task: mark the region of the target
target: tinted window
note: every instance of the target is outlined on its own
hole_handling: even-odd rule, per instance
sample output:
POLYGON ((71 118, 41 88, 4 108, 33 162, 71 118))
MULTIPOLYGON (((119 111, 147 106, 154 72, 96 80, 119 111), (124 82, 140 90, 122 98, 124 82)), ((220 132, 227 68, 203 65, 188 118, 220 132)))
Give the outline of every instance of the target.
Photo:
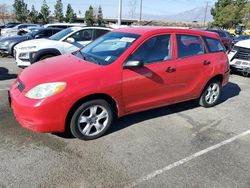
POLYGON ((94 39, 98 38, 103 35, 107 33, 108 31, 109 33, 109 30, 97 29, 95 31, 95 38, 94 39))
POLYGON ((197 55, 204 54, 205 52, 204 48, 199 37, 198 36, 184 35, 177 35, 177 39, 178 55, 179 58, 187 57, 197 55))
POLYGON ((77 41, 91 41, 92 39, 93 30, 91 29, 84 29, 86 30, 82 30, 77 32, 71 36, 69 37, 72 38, 73 38, 77 41))
POLYGON ((207 37, 203 37, 204 40, 210 53, 217 52, 221 52, 223 51, 224 53, 225 49, 223 45, 220 41, 220 40, 212 38, 207 37))
POLYGON ((143 43, 136 51, 136 52, 131 55, 130 59, 133 60, 137 60, 141 61, 145 64, 149 64, 155 62, 163 61, 168 60, 171 58, 171 53, 170 51, 171 47, 170 39, 170 35, 160 35, 162 36, 157 36, 150 39, 143 43))

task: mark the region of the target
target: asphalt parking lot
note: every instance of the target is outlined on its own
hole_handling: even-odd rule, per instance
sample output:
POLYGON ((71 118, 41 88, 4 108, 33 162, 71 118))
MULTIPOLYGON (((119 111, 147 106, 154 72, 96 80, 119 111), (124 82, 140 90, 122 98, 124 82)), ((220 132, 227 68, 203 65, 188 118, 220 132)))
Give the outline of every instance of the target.
POLYGON ((224 89, 219 105, 213 108, 207 109, 200 107, 193 101, 148 111, 124 117, 116 121, 111 130, 105 136, 93 141, 83 141, 62 135, 34 133, 24 129, 17 123, 8 104, 7 90, 17 75, 21 70, 17 68, 12 58, 0 58, 0 65, 0 187, 106 187, 209 187, 235 187, 250 188, 250 82, 250 78, 246 78, 239 75, 232 75, 229 83, 224 89))

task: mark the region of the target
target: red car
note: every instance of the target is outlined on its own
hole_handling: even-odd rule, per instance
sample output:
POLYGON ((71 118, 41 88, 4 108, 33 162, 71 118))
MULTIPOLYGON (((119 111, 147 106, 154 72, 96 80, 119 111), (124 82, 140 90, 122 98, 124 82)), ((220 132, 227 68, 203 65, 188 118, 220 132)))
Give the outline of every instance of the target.
POLYGON ((218 35, 210 32, 184 29, 149 27, 141 27, 139 28, 125 28, 116 30, 101 37, 77 52, 44 60, 24 70, 17 78, 10 90, 10 101, 16 118, 23 127, 38 132, 63 132, 68 129, 75 137, 85 140, 94 139, 104 134, 110 126, 114 118, 137 112, 199 98, 200 106, 209 107, 216 105, 221 94, 222 87, 229 81, 229 66, 227 57, 218 35))

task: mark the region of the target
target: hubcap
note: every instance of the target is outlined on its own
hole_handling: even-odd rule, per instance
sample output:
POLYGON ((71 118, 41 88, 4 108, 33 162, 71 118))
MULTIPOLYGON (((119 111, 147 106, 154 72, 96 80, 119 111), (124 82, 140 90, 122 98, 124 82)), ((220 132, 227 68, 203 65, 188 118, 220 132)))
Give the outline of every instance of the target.
POLYGON ((219 96, 220 88, 218 84, 216 83, 212 83, 207 89, 205 99, 208 104, 212 104, 217 100, 219 96))
POLYGON ((78 128, 81 133, 86 136, 94 136, 98 134, 104 130, 107 125, 109 118, 107 110, 102 106, 98 105, 93 105, 84 110, 80 115, 78 119, 78 128))

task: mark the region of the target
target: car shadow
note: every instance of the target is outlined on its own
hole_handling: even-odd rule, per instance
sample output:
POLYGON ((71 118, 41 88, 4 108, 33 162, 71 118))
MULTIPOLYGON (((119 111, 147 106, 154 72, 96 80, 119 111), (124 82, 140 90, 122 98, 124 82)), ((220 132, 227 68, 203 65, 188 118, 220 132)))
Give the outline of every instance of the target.
POLYGON ((0 68, 0 81, 6 80, 13 79, 17 77, 17 74, 9 74, 9 70, 5 68, 1 67, 0 68))
MULTIPOLYGON (((191 101, 189 101, 176 104, 172 105, 145 111, 125 116, 115 120, 113 124, 108 131, 104 136, 106 136, 113 133, 121 130, 133 125, 147 120, 169 115, 189 110, 199 107, 200 107, 196 99, 191 101)), ((230 99, 235 97, 239 95, 241 91, 241 88, 235 83, 229 82, 223 89, 222 94, 218 103, 218 105, 223 103, 230 99)), ((72 139, 75 137, 67 131, 66 133, 54 134, 54 135, 67 139, 72 139)))
MULTIPOLYGON (((200 106, 197 101, 198 100, 191 100, 193 101, 189 101, 176 104, 159 108, 142 112, 137 113, 122 117, 116 120, 115 121, 112 126, 109 130, 105 135, 111 134, 115 132, 126 128, 133 125, 134 124, 142 122, 147 120, 169 115, 189 110, 196 108, 200 106)), ((230 82, 223 88, 222 94, 219 100, 218 105, 223 103, 230 99, 235 97, 239 95, 241 91, 241 89, 238 84, 230 82)))

